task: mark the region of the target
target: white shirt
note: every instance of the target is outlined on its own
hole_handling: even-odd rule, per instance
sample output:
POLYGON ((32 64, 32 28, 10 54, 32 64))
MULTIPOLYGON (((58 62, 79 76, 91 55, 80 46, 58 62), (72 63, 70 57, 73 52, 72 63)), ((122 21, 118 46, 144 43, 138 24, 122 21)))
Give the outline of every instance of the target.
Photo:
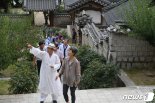
POLYGON ((58 50, 54 52, 54 53, 58 55, 61 61, 64 57, 64 56, 62 52, 62 50, 61 52, 58 48, 58 50))
POLYGON ((66 59, 68 57, 68 53, 70 46, 69 45, 65 46, 66 45, 62 44, 59 46, 59 50, 63 53, 63 55, 66 59), (65 54, 64 52, 65 50, 65 54))

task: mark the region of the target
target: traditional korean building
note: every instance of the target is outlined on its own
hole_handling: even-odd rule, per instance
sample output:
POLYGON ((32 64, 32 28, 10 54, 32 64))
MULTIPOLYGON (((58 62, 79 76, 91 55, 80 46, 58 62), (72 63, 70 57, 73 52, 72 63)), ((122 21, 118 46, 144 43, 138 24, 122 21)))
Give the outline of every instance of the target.
POLYGON ((40 12, 49 13, 49 16, 50 26, 53 26, 54 24, 54 11, 56 8, 56 0, 24 0, 23 10, 24 9, 26 11, 31 11, 40 12))
POLYGON ((78 14, 82 12, 83 10, 87 13, 85 14, 91 15, 89 16, 93 18, 92 19, 95 24, 100 24, 100 26, 103 22, 102 11, 103 13, 103 8, 109 5, 110 5, 111 2, 104 0, 79 0, 77 1, 72 4, 68 5, 66 9, 67 9, 67 10, 71 16, 72 17, 72 21, 76 21, 75 20, 77 16, 76 14, 78 14))
POLYGON ((71 3, 70 0, 66 0, 64 1, 65 7, 65 8, 69 13, 71 16, 73 22, 75 22, 77 17, 77 14, 79 14, 84 10, 86 14, 87 14, 92 18, 93 22, 97 25, 107 26, 108 25, 115 24, 113 23, 117 20, 122 20, 122 16, 119 15, 119 12, 122 7, 122 6, 119 5, 126 5, 125 2, 129 0, 73 0, 71 3))

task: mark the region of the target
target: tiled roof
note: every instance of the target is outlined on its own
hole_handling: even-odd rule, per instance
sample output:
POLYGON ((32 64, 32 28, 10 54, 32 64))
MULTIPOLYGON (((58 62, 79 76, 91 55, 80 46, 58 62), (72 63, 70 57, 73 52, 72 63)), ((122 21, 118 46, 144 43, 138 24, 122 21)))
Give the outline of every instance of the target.
POLYGON ((55 10, 56 6, 56 0, 24 0, 24 10, 29 11, 44 11, 55 10))
POLYGON ((130 6, 129 1, 125 0, 127 1, 123 3, 118 6, 118 5, 114 7, 110 8, 108 8, 108 10, 103 12, 103 14, 102 14, 105 19, 107 25, 114 25, 117 19, 117 21, 123 21, 124 20, 125 10, 123 9, 131 7, 130 6))
POLYGON ((67 6, 76 2, 80 0, 64 0, 64 5, 66 10, 67 8, 67 6))
POLYGON ((97 3, 104 7, 105 7, 111 4, 111 2, 107 0, 77 0, 77 1, 69 5, 68 6, 67 10, 69 11, 73 9, 79 8, 80 6, 85 4, 91 2, 97 3))
MULTIPOLYGON (((115 0, 115 2, 111 2, 111 4, 105 7, 104 6, 104 11, 107 11, 116 7, 117 7, 122 4, 128 1, 129 0, 115 0)), ((113 0, 111 0, 111 1, 112 1, 113 0)))

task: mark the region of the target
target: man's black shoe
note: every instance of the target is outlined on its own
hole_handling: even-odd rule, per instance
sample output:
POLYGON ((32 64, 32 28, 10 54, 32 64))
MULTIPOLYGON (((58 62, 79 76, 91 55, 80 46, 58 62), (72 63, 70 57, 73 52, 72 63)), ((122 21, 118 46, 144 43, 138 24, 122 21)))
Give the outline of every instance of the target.
POLYGON ((53 100, 53 103, 57 103, 57 101, 55 100, 53 100))
POLYGON ((44 101, 40 101, 40 103, 44 103, 44 101))

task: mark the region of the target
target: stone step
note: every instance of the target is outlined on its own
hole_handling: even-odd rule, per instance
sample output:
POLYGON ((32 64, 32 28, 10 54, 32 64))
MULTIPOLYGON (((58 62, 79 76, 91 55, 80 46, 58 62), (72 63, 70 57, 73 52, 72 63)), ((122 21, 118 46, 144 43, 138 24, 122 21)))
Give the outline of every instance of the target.
MULTIPOLYGON (((135 86, 133 87, 114 88, 107 88, 99 89, 81 90, 77 90, 76 93, 76 99, 77 97, 76 103, 145 103, 145 101, 143 100, 128 100, 125 98, 123 97, 134 96, 145 96, 147 93, 152 92, 153 89, 155 89, 155 86, 135 86)), ((10 95, 1 95, 0 98, 0 103, 39 103, 39 99, 40 95, 39 93, 34 93, 30 94, 26 94, 10 95)), ((52 99, 51 96, 48 96, 45 103, 51 103, 52 99)), ((65 102, 62 95, 57 102, 59 103, 65 103, 65 102)))

